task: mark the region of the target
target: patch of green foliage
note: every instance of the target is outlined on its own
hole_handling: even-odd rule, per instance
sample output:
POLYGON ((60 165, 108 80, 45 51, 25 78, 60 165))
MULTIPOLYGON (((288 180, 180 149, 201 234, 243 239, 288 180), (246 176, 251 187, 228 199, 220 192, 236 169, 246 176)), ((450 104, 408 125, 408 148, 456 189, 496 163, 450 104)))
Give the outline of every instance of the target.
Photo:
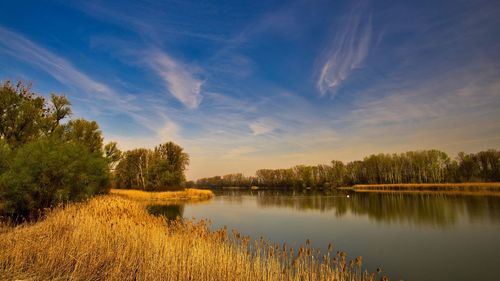
POLYGON ((189 155, 183 151, 183 148, 172 142, 159 145, 152 150, 142 148, 124 152, 121 160, 116 167, 115 172, 115 184, 117 188, 123 188, 128 189, 132 188, 141 189, 149 191, 167 191, 182 190, 185 179, 184 173, 189 161, 189 155))
POLYGON ((5 202, 4 211, 8 216, 26 217, 35 216, 37 211, 66 202, 82 200, 96 194, 109 192, 109 176, 107 160, 99 154, 90 152, 86 147, 80 144, 61 141, 48 138, 42 138, 19 147, 8 161, 8 169, 5 169, 0 178, 0 188, 2 192, 2 198, 5 202))
POLYGON ((94 195, 109 192, 109 169, 121 154, 114 143, 103 146, 102 134, 96 122, 78 119, 63 123, 71 114, 71 106, 66 97, 52 94, 49 103, 44 97, 34 94, 28 85, 21 83, 14 85, 8 81, 0 85, 0 215, 7 216, 17 219, 25 219, 35 217, 45 209, 67 202, 82 200, 94 195))

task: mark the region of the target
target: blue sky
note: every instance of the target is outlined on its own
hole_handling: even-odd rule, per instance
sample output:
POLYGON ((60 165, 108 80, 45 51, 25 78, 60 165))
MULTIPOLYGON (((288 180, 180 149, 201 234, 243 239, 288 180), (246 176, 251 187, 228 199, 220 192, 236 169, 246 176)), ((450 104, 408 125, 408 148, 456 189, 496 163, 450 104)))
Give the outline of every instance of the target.
POLYGON ((359 159, 368 154, 434 148, 443 150, 453 156, 459 151, 474 152, 489 148, 499 148, 500 136, 500 2, 496 1, 244 1, 48 1, 6 0, 0 3, 0 80, 32 80, 34 90, 47 96, 52 92, 67 95, 72 102, 75 116, 98 121, 107 141, 118 141, 121 148, 149 147, 170 140, 180 143, 192 157, 187 177, 192 179, 235 172, 253 173, 256 169, 287 167, 297 164, 327 163, 333 159, 348 161, 359 159))

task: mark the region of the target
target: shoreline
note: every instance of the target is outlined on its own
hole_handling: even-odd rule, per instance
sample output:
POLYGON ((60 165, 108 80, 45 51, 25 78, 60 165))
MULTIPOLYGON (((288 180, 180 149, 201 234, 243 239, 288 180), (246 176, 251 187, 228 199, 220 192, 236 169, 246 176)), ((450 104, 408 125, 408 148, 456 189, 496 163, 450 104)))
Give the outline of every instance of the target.
POLYGON ((500 182, 488 182, 486 183, 482 182, 480 183, 444 183, 406 184, 371 184, 355 185, 351 188, 356 192, 382 192, 386 191, 401 192, 425 192, 434 193, 439 192, 474 193, 500 193, 500 182))
POLYGON ((341 191, 368 192, 411 192, 416 193, 420 192, 425 193, 449 193, 479 195, 500 195, 500 182, 471 182, 469 183, 427 183, 417 184, 413 183, 403 184, 363 184, 330 188, 306 188, 300 189, 271 187, 256 187, 252 188, 248 187, 232 187, 210 188, 201 188, 198 190, 207 190, 215 192, 224 191, 283 191, 288 192, 292 191, 299 192, 318 192, 341 191))
POLYGON ((226 228, 214 231, 209 230, 209 224, 205 221, 179 220, 168 223, 165 217, 150 215, 140 201, 132 200, 113 195, 106 195, 97 197, 85 202, 75 203, 54 209, 43 219, 35 223, 24 224, 13 227, 0 234, 0 275, 7 280, 27 279, 34 280, 64 280, 68 279, 83 280, 224 280, 350 280, 354 281, 367 280, 374 280, 378 274, 364 271, 361 256, 350 262, 343 251, 335 253, 331 247, 324 259, 316 255, 316 250, 307 242, 298 249, 289 248, 284 245, 272 244, 265 240, 253 240, 233 230, 231 235, 226 228))

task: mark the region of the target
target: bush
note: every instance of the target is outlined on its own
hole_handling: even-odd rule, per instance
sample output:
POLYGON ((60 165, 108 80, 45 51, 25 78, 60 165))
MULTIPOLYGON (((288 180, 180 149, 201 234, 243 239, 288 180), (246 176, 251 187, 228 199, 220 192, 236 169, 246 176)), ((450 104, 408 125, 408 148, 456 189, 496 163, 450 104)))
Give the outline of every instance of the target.
MULTIPOLYGON (((58 205, 65 202, 82 200, 96 194, 109 192, 109 178, 108 163, 100 153, 91 153, 83 144, 63 142, 53 139, 42 138, 22 146, 14 153, 0 177, 0 197, 4 204, 3 211, 7 216, 14 216, 18 218, 31 218, 36 216, 40 210, 58 205)), ((2 149, 0 157, 6 154, 8 150, 2 149)))

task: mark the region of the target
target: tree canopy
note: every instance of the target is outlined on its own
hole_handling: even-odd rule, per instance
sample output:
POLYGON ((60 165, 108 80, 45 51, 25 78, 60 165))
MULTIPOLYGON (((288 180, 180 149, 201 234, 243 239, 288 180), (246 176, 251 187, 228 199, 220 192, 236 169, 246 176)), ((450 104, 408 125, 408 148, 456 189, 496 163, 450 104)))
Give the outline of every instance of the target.
POLYGON ((102 134, 96 122, 79 119, 64 121, 69 118, 72 112, 70 103, 65 96, 52 94, 49 101, 31 91, 30 85, 20 82, 15 85, 10 82, 5 82, 0 87, 0 199, 2 206, 0 213, 17 218, 27 218, 35 216, 42 210, 68 201, 81 200, 95 194, 104 193, 110 189, 108 164, 116 160, 117 155, 116 148, 108 154, 109 160, 104 155, 102 134))
POLYGON ((181 188, 185 178, 184 173, 189 162, 189 155, 183 151, 183 148, 172 142, 168 142, 157 146, 152 150, 142 148, 126 151, 116 167, 114 174, 115 180, 115 184, 117 188, 135 188, 152 191, 176 190, 181 188))

